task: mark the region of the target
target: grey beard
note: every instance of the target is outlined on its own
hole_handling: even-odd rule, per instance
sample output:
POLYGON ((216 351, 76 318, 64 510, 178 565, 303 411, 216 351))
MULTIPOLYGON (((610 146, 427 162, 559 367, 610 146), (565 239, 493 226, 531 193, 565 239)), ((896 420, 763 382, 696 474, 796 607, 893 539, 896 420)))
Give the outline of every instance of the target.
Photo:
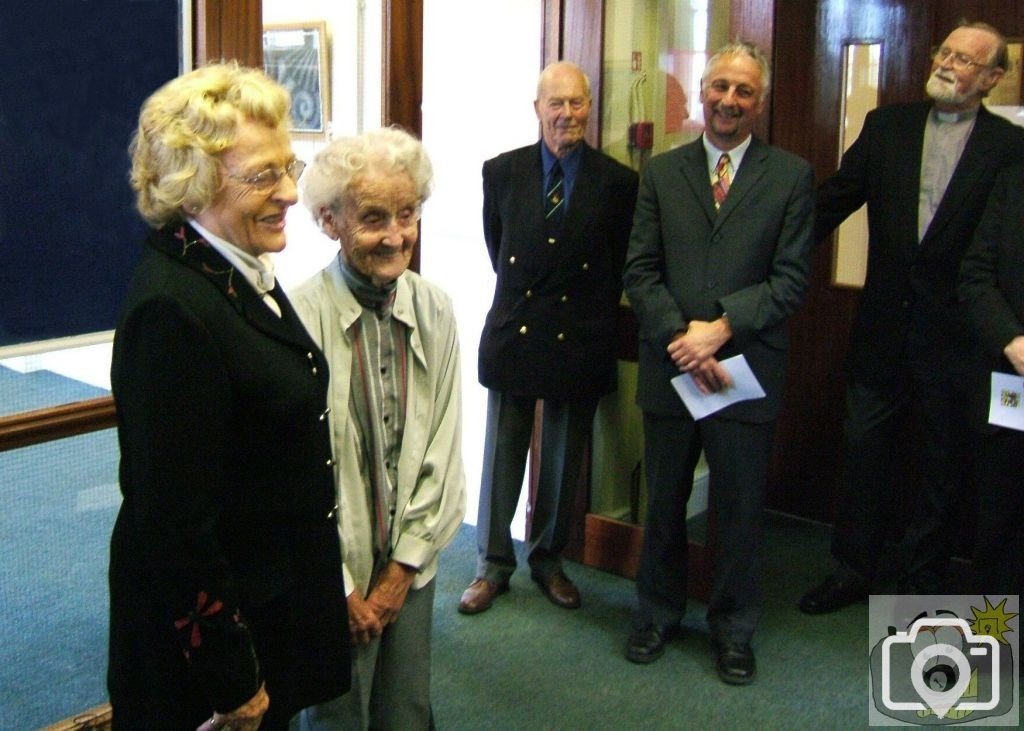
POLYGON ((929 97, 934 101, 945 104, 954 105, 959 105, 966 101, 968 95, 957 91, 955 82, 951 85, 943 80, 938 78, 933 75, 929 77, 926 87, 926 91, 929 97))

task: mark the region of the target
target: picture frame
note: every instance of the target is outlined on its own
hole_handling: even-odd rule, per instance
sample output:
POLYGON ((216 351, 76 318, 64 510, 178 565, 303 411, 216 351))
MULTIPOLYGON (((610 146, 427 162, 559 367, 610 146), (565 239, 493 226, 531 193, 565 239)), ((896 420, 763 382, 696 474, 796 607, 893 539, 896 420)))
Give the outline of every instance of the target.
POLYGON ((264 71, 288 90, 292 97, 290 133, 297 138, 314 139, 326 139, 329 133, 330 107, 330 83, 327 27, 325 21, 266 25, 263 32, 263 57, 264 71))
POLYGON ((1007 67, 1002 78, 996 86, 983 101, 989 110, 1020 126, 1024 126, 1024 75, 1022 67, 1024 63, 1024 41, 1018 38, 1010 38, 1007 43, 1007 67))

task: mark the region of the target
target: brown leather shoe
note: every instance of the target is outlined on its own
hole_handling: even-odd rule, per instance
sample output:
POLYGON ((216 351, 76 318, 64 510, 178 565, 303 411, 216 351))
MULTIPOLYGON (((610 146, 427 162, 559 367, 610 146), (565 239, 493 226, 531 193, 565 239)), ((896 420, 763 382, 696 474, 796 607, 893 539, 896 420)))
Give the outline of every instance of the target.
POLYGON ((534 580, 549 599, 558 606, 568 609, 580 608, 581 602, 580 594, 575 584, 561 571, 556 572, 545 578, 534 576, 534 580))
POLYGON ((481 577, 477 577, 462 594, 458 608, 459 612, 465 614, 474 614, 482 612, 490 608, 496 595, 509 591, 509 582, 496 583, 481 577))

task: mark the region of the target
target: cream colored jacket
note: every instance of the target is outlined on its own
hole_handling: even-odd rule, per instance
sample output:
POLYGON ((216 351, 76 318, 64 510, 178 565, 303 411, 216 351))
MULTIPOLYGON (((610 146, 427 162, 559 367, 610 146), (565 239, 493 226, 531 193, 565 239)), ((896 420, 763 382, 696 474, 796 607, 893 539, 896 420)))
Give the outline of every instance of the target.
MULTIPOLYGON (((419 569, 412 588, 422 588, 436 575, 439 552, 452 540, 465 514, 465 478, 461 452, 461 388, 459 343, 451 300, 442 290, 409 270, 399 278, 392 315, 410 328, 407 412, 398 469, 396 510, 391 537, 393 560, 419 569)), ((339 522, 346 595, 358 588, 364 597, 369 593, 372 568, 372 516, 360 465, 365 457, 355 422, 348 417, 353 349, 347 330, 361 315, 361 307, 344 282, 337 259, 289 296, 310 333, 326 355, 331 370, 330 415, 335 467, 335 482, 340 505, 339 522)))

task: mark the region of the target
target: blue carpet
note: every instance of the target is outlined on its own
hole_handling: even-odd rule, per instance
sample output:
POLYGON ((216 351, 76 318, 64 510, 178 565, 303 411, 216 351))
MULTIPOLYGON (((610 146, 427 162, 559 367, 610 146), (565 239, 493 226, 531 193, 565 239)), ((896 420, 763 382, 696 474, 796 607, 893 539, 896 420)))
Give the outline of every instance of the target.
POLYGON ((1 454, 0 517, 0 592, 4 632, 0 652, 0 729, 36 729, 104 701, 108 605, 106 583, 109 537, 120 500, 116 477, 118 449, 114 430, 108 430, 1 454))
MULTIPOLYGON (((0 620, 4 629, 0 646, 0 729, 23 730, 39 728, 99 703, 106 699, 105 682, 108 602, 106 584, 109 537, 120 499, 117 483, 118 452, 115 431, 109 430, 0 453, 0 620)), ((109 392, 44 370, 23 374, 0 366, 0 413, 8 414, 103 396, 109 392)))
MULTIPOLYGON (((433 702, 438 728, 444 731, 567 729, 864 729, 868 718, 867 607, 862 604, 826 617, 805 617, 794 606, 801 592, 822 577, 828 561, 828 529, 772 514, 769 521, 764 616, 755 639, 760 678, 747 688, 726 687, 716 677, 701 605, 692 601, 682 634, 653 666, 637 666, 622 657, 634 600, 632 581, 570 562, 566 568, 583 592, 583 608, 568 612, 552 605, 521 569, 490 611, 470 618, 455 612, 459 595, 474 575, 475 529, 465 524, 441 558, 434 617, 433 702)), ((118 452, 114 429, 0 454, 0 553, 0 620, 4 629, 0 653, 0 729, 36 729, 105 701, 108 540, 120 499, 116 482, 118 452)), ((20 376, 0 367, 0 395, 13 387, 22 403, 53 404, 55 389, 67 401, 103 393, 45 372, 20 376)))
POLYGON ((721 683, 715 671, 702 603, 690 602, 682 636, 670 644, 661 660, 645 667, 628 662, 623 655, 635 599, 633 581, 571 562, 565 568, 580 588, 584 606, 568 612, 549 603, 522 568, 512 577, 510 592, 498 597, 492 610, 468 617, 455 611, 460 593, 474 576, 475 530, 466 525, 443 555, 435 606, 433 661, 433 703, 438 728, 447 731, 635 730, 864 729, 868 716, 867 604, 854 606, 833 615, 808 618, 795 608, 800 593, 824 575, 830 538, 826 527, 771 514, 769 520, 764 615, 753 642, 760 676, 752 686, 738 688, 721 683))

